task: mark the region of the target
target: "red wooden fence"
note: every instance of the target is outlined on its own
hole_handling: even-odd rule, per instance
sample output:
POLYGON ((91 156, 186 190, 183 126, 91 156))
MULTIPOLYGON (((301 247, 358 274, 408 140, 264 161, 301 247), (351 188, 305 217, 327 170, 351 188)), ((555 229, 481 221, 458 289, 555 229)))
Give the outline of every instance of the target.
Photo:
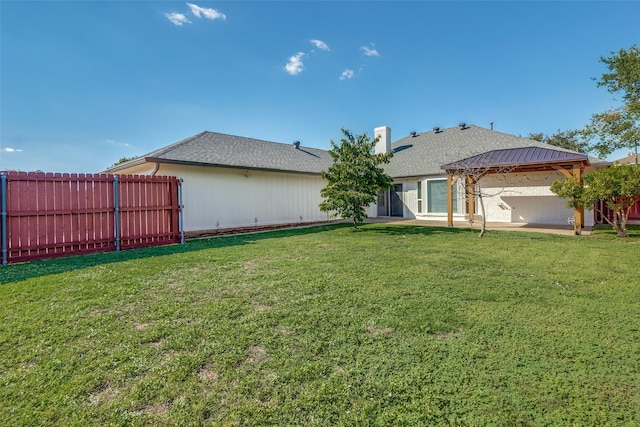
POLYGON ((2 172, 2 264, 44 258, 109 251, 180 242, 182 238, 180 227, 180 179, 173 177, 162 177, 115 175, 67 174, 8 172, 2 172))
MULTIPOLYGON (((634 223, 640 223, 640 197, 637 197, 629 213, 628 221, 634 223)), ((600 210, 610 221, 613 221, 614 216, 614 212, 609 209, 604 201, 600 201, 596 203, 596 208, 600 210)), ((595 212, 595 222, 599 224, 603 224, 607 222, 599 212, 595 212)))

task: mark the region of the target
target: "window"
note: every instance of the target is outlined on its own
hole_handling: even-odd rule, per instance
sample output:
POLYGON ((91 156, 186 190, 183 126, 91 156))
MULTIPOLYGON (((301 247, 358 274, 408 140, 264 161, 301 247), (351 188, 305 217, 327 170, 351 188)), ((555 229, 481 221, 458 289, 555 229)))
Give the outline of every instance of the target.
MULTIPOLYGON (((447 213, 447 179, 442 180, 431 180, 427 181, 427 207, 429 213, 447 213)), ((457 194, 456 187, 455 184, 452 190, 453 194, 453 213, 457 213, 457 194)))
POLYGON ((422 181, 418 181, 417 184, 417 197, 418 213, 422 213, 423 211, 423 207, 422 188, 422 181))

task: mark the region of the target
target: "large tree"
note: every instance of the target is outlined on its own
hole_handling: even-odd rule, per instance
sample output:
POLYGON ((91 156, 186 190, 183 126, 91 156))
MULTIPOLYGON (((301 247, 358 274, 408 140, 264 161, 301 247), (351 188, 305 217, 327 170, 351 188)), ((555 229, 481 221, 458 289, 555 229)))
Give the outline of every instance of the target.
POLYGON ((584 185, 576 178, 571 178, 555 181, 551 186, 551 191, 563 198, 567 198, 567 207, 584 207, 588 209, 594 209, 616 230, 618 237, 627 237, 627 223, 629 213, 640 193, 640 167, 633 165, 622 165, 599 169, 584 175, 584 185), (609 218, 607 214, 598 202, 604 201, 604 207, 608 208, 613 214, 613 218, 609 218))
POLYGON ((563 131, 559 129, 553 135, 547 135, 543 133, 529 133, 528 138, 558 147, 583 153, 587 153, 588 149, 589 149, 587 141, 584 140, 580 131, 576 130, 567 130, 563 131))
POLYGON ((621 105, 593 115, 591 121, 582 132, 585 137, 593 141, 590 146, 591 150, 604 157, 621 148, 637 149, 640 138, 640 48, 634 45, 627 49, 621 49, 617 52, 611 52, 611 57, 601 57, 601 62, 605 64, 608 69, 597 82, 597 86, 606 87, 609 92, 620 97, 621 105))
POLYGON ((320 204, 320 210, 331 212, 334 217, 339 215, 343 218, 353 218, 354 229, 367 218, 366 207, 377 201, 378 191, 390 188, 393 182, 392 178, 386 174, 380 165, 389 163, 393 153, 375 154, 373 150, 379 139, 370 140, 366 133, 362 135, 352 135, 349 130, 342 128, 344 136, 338 146, 332 139, 329 152, 333 159, 333 165, 321 174, 329 182, 321 191, 321 196, 326 199, 320 204))

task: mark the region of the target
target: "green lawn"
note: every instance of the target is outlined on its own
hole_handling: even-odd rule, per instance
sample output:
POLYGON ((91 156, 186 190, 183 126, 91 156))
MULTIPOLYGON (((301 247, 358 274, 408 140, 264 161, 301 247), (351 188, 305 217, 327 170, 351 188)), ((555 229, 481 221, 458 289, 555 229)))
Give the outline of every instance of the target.
POLYGON ((0 269, 0 425, 325 425, 396 426, 400 425, 555 426, 640 425, 640 230, 624 241, 599 230, 589 237, 562 236, 520 232, 490 232, 480 240, 474 230, 370 224, 357 233, 343 225, 192 241, 184 245, 12 265, 0 269))

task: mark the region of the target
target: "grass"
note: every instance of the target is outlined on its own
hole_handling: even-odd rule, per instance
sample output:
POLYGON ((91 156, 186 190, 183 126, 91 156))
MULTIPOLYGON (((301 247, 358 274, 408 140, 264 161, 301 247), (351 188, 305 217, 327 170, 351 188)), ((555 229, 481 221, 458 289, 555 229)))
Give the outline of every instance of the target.
POLYGON ((0 268, 0 419, 7 425, 305 425, 402 425, 553 426, 638 425, 640 421, 640 295, 638 230, 627 240, 610 238, 605 229, 589 237, 559 236, 520 232, 490 232, 480 240, 471 230, 370 224, 357 233, 342 225, 191 241, 184 245, 10 265, 0 268))

